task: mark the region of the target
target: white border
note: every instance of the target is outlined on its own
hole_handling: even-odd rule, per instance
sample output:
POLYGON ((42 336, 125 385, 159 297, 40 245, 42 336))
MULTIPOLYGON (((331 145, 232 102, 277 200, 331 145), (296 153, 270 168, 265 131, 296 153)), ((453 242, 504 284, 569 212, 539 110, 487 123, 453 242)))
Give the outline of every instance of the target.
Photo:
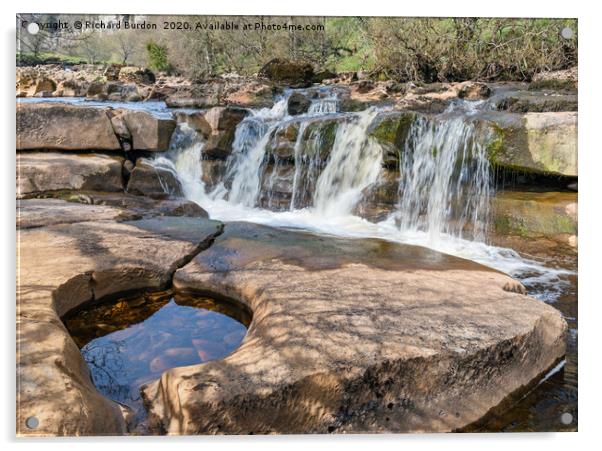
POLYGON ((10 448, 16 447, 45 446, 62 451, 82 447, 92 450, 124 444, 149 450, 163 449, 167 446, 185 445, 191 448, 238 447, 250 450, 283 449, 304 449, 321 445, 343 447, 348 450, 376 447, 380 449, 398 449, 405 446, 414 449, 509 450, 528 449, 543 447, 547 450, 575 450, 596 443, 601 409, 600 398, 601 350, 599 346, 602 323, 600 287, 599 283, 601 218, 602 142, 600 83, 602 75, 600 56, 602 21, 594 7, 567 1, 530 2, 523 0, 503 0, 498 2, 433 0, 426 2, 398 2, 379 0, 328 2, 324 0, 306 0, 290 3, 281 1, 253 0, 194 1, 110 0, 91 2, 24 0, 13 2, 2 2, 2 67, 0 71, 3 108, 1 122, 4 145, 0 152, 3 170, 1 203, 3 216, 2 251, 3 258, 2 285, 5 294, 2 298, 4 318, 2 367, 0 371, 4 393, 1 414, 2 438, 10 448), (577 17, 579 21, 579 83, 580 101, 579 148, 580 184, 579 317, 579 433, 558 434, 463 434, 328 436, 220 437, 128 438, 99 438, 14 441, 15 360, 14 341, 15 322, 15 269, 14 194, 15 102, 14 98, 15 18, 16 12, 185 14, 354 15, 421 16, 577 17))

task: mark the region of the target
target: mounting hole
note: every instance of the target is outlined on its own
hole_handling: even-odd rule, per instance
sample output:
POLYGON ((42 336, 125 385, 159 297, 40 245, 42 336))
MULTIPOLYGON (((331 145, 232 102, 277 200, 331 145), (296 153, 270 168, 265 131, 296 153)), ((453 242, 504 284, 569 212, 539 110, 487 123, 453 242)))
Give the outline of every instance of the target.
POLYGON ((570 413, 564 413, 560 416, 560 420, 562 424, 567 425, 571 424, 573 421, 573 415, 570 413))
POLYGON ((33 22, 27 25, 27 30, 30 34, 35 35, 40 31, 39 25, 37 23, 33 22))
POLYGON ((34 429, 38 427, 39 423, 39 421, 36 416, 31 416, 26 419, 25 422, 26 427, 30 429, 34 429))
POLYGON ((570 39, 572 38, 574 34, 573 30, 569 27, 564 27, 561 32, 561 36, 565 39, 570 39))

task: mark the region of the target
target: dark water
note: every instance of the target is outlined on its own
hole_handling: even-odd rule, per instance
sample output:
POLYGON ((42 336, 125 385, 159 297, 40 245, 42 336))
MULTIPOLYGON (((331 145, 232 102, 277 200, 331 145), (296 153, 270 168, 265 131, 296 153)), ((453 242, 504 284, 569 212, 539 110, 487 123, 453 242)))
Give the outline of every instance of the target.
POLYGON ((140 391, 141 386, 158 378, 166 369, 196 364, 224 357, 237 348, 245 335, 251 316, 236 306, 202 297, 174 297, 169 293, 163 292, 128 298, 85 308, 71 314, 65 319, 65 323, 89 367, 94 384, 103 395, 131 408, 139 419, 144 415, 140 391))
POLYGON ((572 250, 560 247, 546 251, 546 256, 539 259, 548 266, 573 271, 573 275, 563 275, 555 284, 530 282, 529 275, 525 274, 523 280, 529 295, 548 303, 562 312, 569 328, 566 343, 567 347, 565 359, 536 385, 520 395, 507 400, 486 418, 465 430, 469 432, 540 432, 577 431, 578 417, 578 379, 577 350, 578 340, 577 263, 577 254, 572 250))

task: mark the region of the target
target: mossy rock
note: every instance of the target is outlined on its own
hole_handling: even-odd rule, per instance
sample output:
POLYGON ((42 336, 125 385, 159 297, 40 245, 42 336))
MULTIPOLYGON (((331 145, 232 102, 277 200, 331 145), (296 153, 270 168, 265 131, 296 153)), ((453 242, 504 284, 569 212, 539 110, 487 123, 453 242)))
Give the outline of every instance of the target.
POLYGON ((416 113, 408 112, 393 112, 379 115, 372 124, 368 132, 369 136, 377 141, 383 148, 385 152, 384 160, 387 167, 399 168, 400 157, 409 133, 412 124, 418 116, 416 113))
POLYGON ((318 157, 321 161, 326 161, 334 145, 338 128, 341 119, 330 119, 326 120, 316 121, 308 124, 304 132, 303 138, 304 146, 304 153, 307 157, 312 158, 318 157))
POLYGON ((480 139, 487 141, 487 152, 490 163, 496 166, 528 173, 548 174, 574 177, 578 175, 577 166, 577 112, 548 112, 546 113, 528 113, 523 115, 509 114, 489 115, 480 126, 485 134, 480 139))
POLYGON ((491 206, 492 216, 492 230, 494 234, 505 236, 519 236, 523 238, 532 238, 544 236, 553 236, 561 234, 568 234, 573 235, 577 234, 577 197, 576 193, 547 192, 543 193, 531 192, 518 192, 509 191, 498 193, 492 200, 491 206))

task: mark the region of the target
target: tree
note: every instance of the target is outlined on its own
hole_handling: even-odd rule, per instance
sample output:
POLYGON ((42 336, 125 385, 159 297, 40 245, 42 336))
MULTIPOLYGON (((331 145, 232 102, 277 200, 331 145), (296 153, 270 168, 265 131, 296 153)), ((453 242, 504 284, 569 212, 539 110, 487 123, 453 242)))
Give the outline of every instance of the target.
POLYGON ((115 48, 121 61, 122 65, 127 65, 129 59, 132 55, 136 47, 136 43, 130 36, 126 36, 122 33, 118 33, 115 38, 116 42, 115 48))

